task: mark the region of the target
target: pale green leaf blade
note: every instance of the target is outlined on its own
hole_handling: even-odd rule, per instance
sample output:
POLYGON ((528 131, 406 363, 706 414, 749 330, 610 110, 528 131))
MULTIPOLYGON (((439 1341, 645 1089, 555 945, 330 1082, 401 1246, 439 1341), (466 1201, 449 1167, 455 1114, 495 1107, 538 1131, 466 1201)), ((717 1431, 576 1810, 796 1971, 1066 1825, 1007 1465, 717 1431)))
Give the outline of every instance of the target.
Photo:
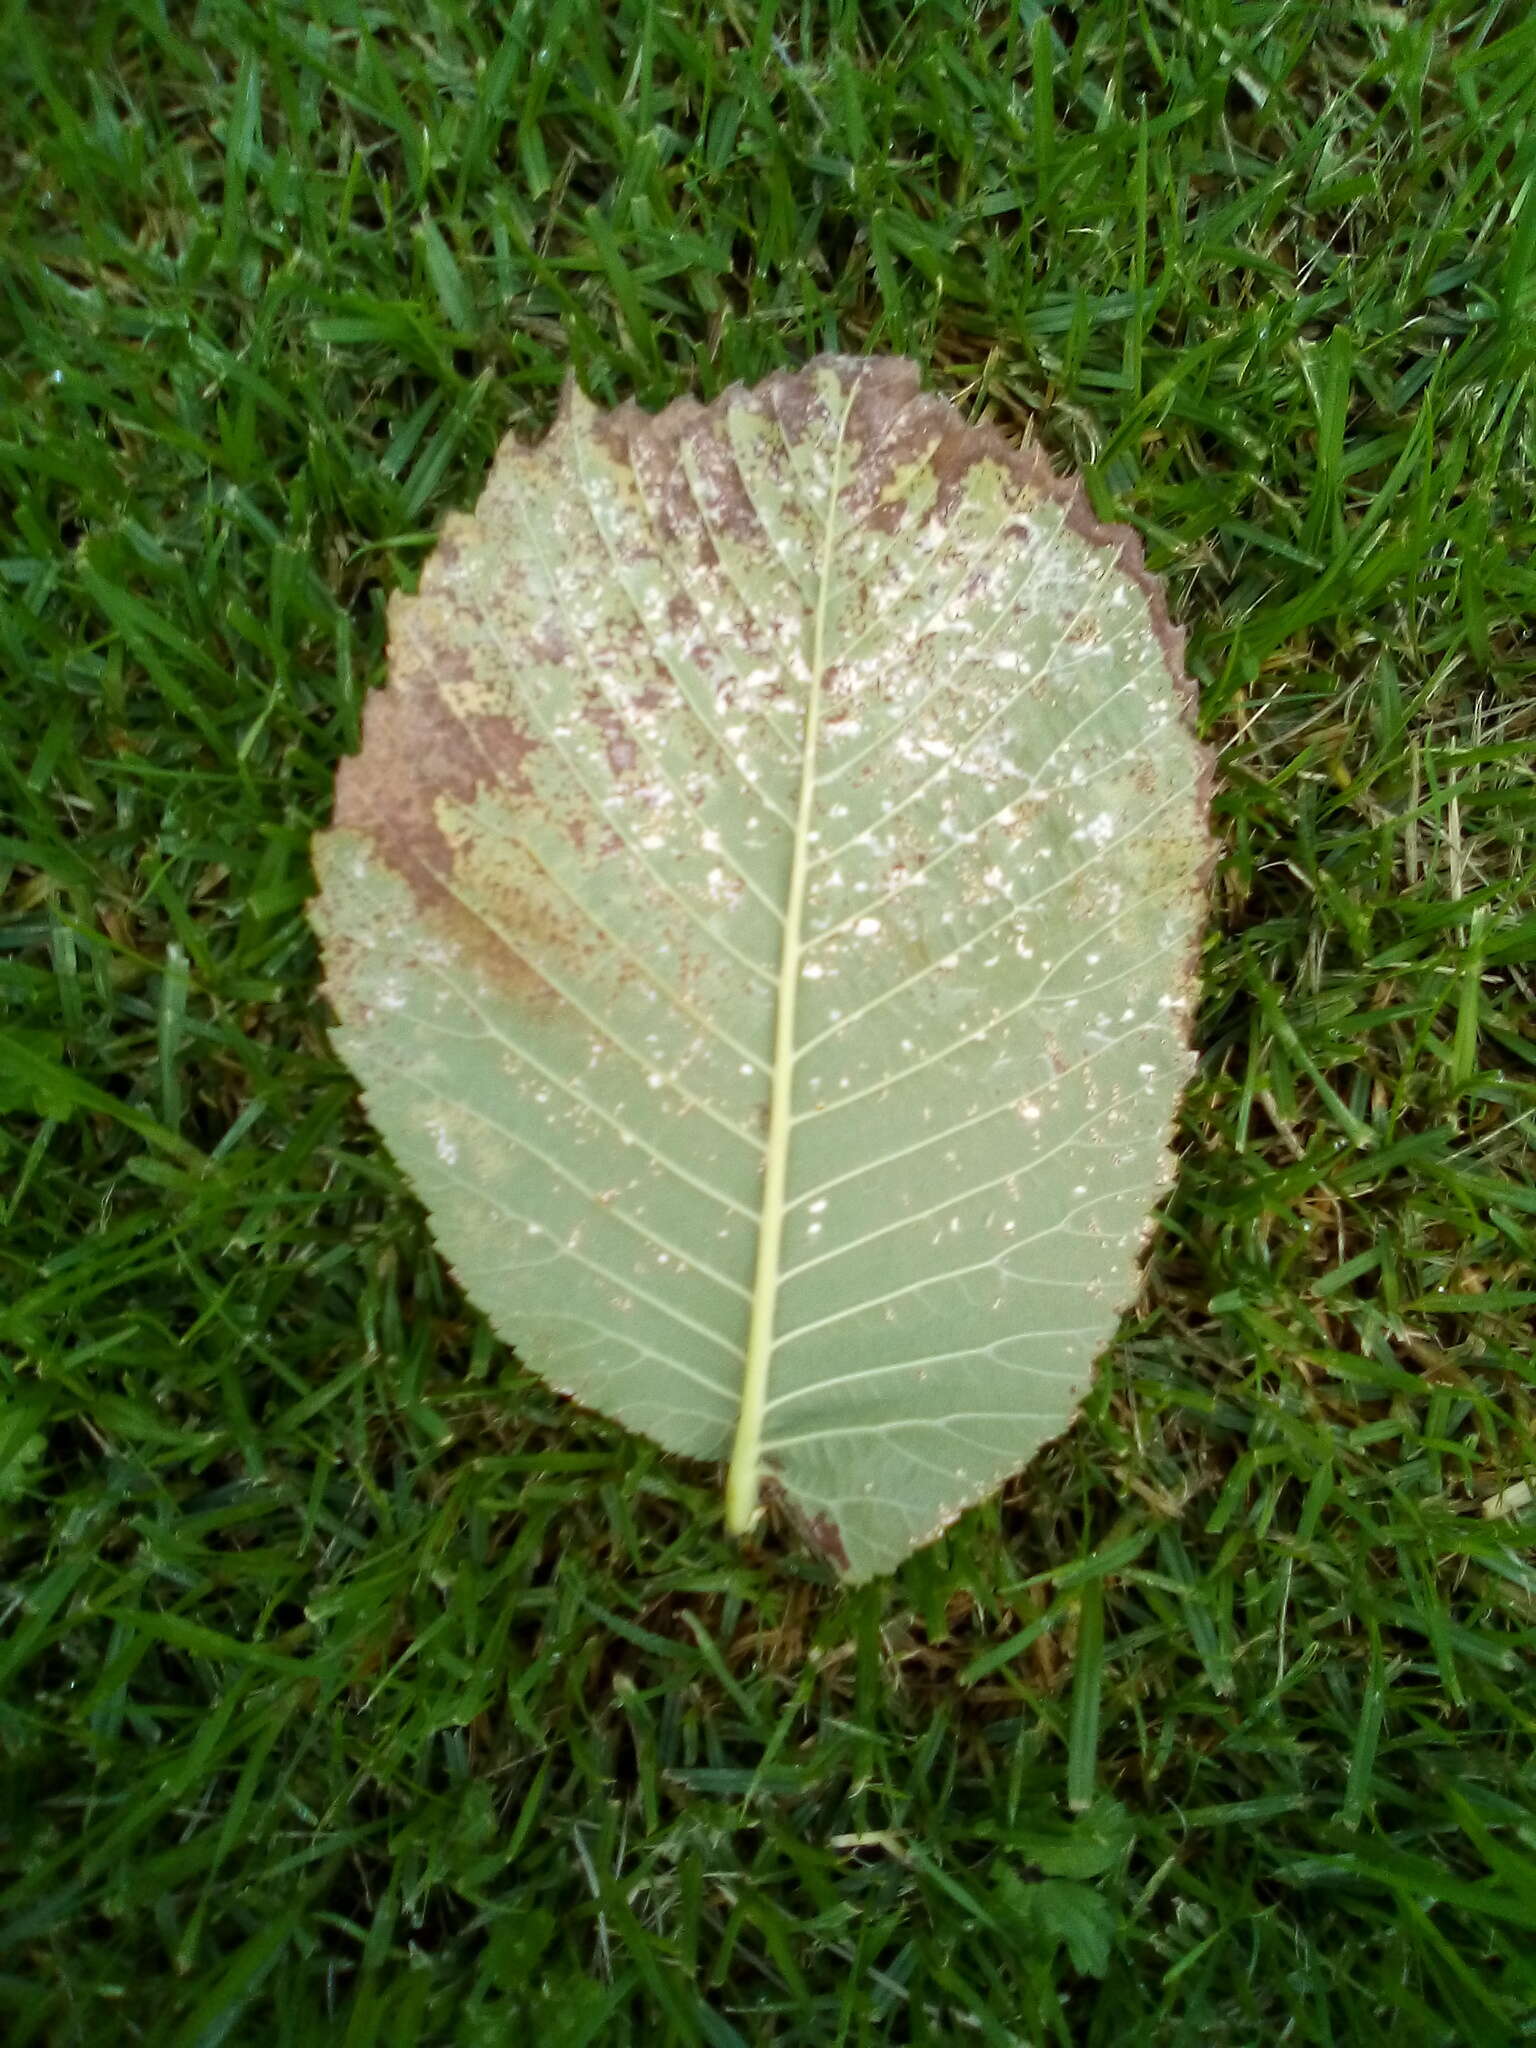
POLYGON ((907 363, 829 358, 711 405, 599 414, 575 392, 543 446, 504 448, 474 518, 450 521, 417 595, 392 607, 391 684, 370 702, 362 754, 342 770, 334 828, 317 843, 320 927, 341 1048, 467 1291, 548 1382, 682 1453, 732 1460, 727 1518, 743 1527, 770 1484, 847 1577, 887 1569, 1061 1433, 1131 1297, 1152 1208, 1169 1177, 1168 1128, 1186 1074, 1190 967, 1202 917, 1207 761, 1191 735, 1177 640, 1130 535, 1101 527, 1043 464, 922 394, 907 363))

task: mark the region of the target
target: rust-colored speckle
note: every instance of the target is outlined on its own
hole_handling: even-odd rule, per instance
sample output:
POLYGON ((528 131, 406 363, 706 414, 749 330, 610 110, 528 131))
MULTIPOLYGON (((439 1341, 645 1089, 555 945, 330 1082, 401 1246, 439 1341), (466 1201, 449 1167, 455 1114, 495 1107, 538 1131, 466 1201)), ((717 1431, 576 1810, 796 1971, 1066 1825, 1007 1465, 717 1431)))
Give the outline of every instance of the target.
POLYGON ((631 775, 637 763, 638 753, 635 741, 620 713, 596 688, 582 692, 581 702, 583 714, 601 735, 607 760, 616 779, 631 775))

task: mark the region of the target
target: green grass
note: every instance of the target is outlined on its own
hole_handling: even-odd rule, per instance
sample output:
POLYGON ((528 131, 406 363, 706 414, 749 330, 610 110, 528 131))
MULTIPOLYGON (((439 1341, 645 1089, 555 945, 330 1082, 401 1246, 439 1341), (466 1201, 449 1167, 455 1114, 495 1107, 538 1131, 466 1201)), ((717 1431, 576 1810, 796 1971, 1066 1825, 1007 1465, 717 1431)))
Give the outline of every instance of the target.
POLYGON ((1536 18, 1525 5, 1229 0, 774 7, 771 1, 107 0, 89 7, 0 3, 0 649, 3 653, 0 1454, 7 1620, 0 1644, 0 2010, 11 2047, 106 2043, 881 2048, 889 2044, 1446 2044, 1536 2041, 1536 1591, 1530 1473, 1536 1285, 1536 18), (828 346, 914 352, 939 388, 1038 434, 1166 573, 1222 761, 1219 870, 1182 1170, 1140 1302, 1076 1431, 893 1582, 841 1596, 804 1557, 726 1543, 715 1481, 560 1405, 493 1343, 457 1294, 327 1044, 305 904, 308 844, 381 665, 383 597, 414 577, 442 513, 473 500, 499 436, 540 432, 569 370, 602 400, 709 391, 828 346))

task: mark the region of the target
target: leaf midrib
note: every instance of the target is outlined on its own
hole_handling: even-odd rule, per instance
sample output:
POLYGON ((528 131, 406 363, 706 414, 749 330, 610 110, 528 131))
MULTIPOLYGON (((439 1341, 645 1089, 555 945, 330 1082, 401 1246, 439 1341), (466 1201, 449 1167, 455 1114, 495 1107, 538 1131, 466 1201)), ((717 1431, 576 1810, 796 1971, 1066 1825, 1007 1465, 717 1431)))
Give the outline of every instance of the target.
POLYGON ((827 620, 846 431, 854 394, 847 392, 832 457, 825 528, 813 624, 809 682, 802 736, 800 775, 777 986, 770 1091, 757 1249, 737 1427, 725 1490, 725 1525, 734 1534, 746 1533, 758 1511, 762 1436, 774 1342, 792 1126, 798 994, 803 962, 802 926, 810 865, 810 835, 816 795, 827 620))

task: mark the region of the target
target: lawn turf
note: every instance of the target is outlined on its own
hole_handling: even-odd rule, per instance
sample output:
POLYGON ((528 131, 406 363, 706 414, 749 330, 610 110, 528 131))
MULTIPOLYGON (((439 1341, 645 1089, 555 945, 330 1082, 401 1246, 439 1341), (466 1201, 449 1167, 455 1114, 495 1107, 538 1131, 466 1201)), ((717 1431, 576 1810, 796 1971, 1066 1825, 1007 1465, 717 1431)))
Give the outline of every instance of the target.
POLYGON ((1536 1264, 1536 652, 1536 17, 1526 5, 1100 0, 1080 7, 462 0, 12 0, 0 6, 1 1214, 0 2012, 9 2045, 643 2046, 1493 2044, 1536 2039, 1536 1512, 1529 1503, 1536 1264), (844 1596, 792 1546, 722 1539, 715 1480, 564 1406, 521 1371, 458 1295, 327 1043, 305 904, 308 844, 381 667, 385 594, 413 580, 444 511, 473 501, 499 436, 542 432, 569 370, 601 401, 706 393, 828 347, 912 352, 938 388, 1040 439, 1165 572, 1221 759, 1219 868, 1182 1167, 1141 1299, 1074 1433, 892 1581, 844 1596))

